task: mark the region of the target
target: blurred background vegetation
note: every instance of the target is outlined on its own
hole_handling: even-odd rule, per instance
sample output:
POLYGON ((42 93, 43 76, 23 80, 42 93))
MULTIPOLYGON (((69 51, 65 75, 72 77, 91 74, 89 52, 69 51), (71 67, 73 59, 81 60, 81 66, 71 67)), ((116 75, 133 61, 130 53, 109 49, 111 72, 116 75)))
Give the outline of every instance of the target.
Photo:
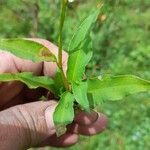
MULTIPOLYGON (((150 0, 108 0, 104 2, 104 7, 103 12, 99 17, 92 33, 94 54, 93 59, 89 64, 87 68, 87 75, 119 74, 133 74, 150 80, 150 0)), ((99 109, 109 117, 109 124, 107 130, 102 134, 91 137, 81 137, 79 143, 68 149, 71 150, 127 150, 150 150, 150 94, 142 94, 131 96, 126 98, 122 101, 107 103, 102 104, 99 109)), ((38 37, 47 39, 57 44, 58 24, 60 5, 60 0, 0 0, 0 38, 19 37, 38 37)), ((96 5, 101 2, 98 0, 70 0, 68 8, 67 18, 65 23, 63 39, 64 43, 64 48, 66 51, 70 39, 74 31, 79 24, 79 23, 91 10, 96 8, 96 5)), ((47 148, 41 150, 57 150, 54 148, 47 148)))

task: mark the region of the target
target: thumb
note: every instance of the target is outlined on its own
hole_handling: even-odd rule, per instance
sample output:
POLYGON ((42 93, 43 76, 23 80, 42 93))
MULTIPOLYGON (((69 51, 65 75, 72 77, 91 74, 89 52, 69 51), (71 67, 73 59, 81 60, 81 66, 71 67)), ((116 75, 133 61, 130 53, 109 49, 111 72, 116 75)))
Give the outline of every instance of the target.
POLYGON ((44 102, 40 101, 42 102, 27 103, 29 104, 19 105, 0 112, 0 149, 3 150, 15 150, 26 149, 30 147, 38 144, 42 142, 50 136, 54 134, 55 130, 53 120, 53 115, 55 108, 58 104, 54 101, 44 102))

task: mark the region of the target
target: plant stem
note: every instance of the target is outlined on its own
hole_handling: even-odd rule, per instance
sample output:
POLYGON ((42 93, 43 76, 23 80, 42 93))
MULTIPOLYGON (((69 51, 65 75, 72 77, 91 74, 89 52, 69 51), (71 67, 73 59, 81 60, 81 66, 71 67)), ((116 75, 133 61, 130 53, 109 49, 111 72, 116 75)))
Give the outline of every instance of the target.
POLYGON ((70 89, 69 84, 65 75, 63 69, 60 69, 61 74, 64 85, 66 90, 69 91, 70 91, 70 89))
POLYGON ((61 7, 60 22, 59 32, 58 43, 59 48, 58 55, 58 60, 57 65, 59 68, 61 72, 62 79, 64 83, 64 85, 67 91, 68 89, 69 91, 69 84, 65 75, 64 70, 63 72, 62 61, 62 34, 65 18, 66 12, 68 1, 69 0, 61 0, 61 7))

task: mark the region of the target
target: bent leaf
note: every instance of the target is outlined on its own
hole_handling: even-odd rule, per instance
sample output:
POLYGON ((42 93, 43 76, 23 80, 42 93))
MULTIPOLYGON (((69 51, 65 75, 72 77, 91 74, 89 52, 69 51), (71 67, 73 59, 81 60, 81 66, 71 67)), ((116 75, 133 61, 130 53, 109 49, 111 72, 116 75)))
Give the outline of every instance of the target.
POLYGON ((77 29, 72 38, 70 42, 68 50, 70 51, 68 52, 71 52, 79 50, 79 48, 83 41, 89 36, 92 26, 95 22, 99 14, 101 9, 100 8, 96 10, 91 12, 88 17, 86 17, 77 29))
POLYGON ((75 99, 79 104, 81 107, 88 111, 90 110, 89 102, 87 96, 87 91, 88 89, 87 82, 82 82, 78 84, 76 83, 72 83, 72 88, 73 94, 75 98, 75 99))
POLYGON ((48 90, 53 91, 54 82, 50 77, 46 76, 34 76, 32 73, 28 72, 24 72, 22 73, 8 73, 0 74, 0 82, 16 81, 20 81, 24 83, 31 89, 35 89, 39 87, 42 87, 48 90))
POLYGON ((119 76, 108 76, 101 79, 96 78, 94 79, 89 79, 88 82, 88 95, 93 106, 95 106, 99 104, 104 101, 114 101, 119 100, 128 95, 146 91, 150 90, 150 81, 147 81, 135 76, 131 75, 121 75, 119 76))
POLYGON ((23 59, 32 60, 33 62, 50 61, 54 61, 55 63, 56 59, 55 55, 51 53, 49 49, 44 46, 43 45, 33 41, 25 39, 1 39, 0 42, 0 50, 2 51, 6 51, 11 53, 18 57, 22 58, 23 59))
POLYGON ((75 82, 79 82, 81 81, 84 74, 86 65, 87 65, 90 60, 92 56, 92 44, 90 38, 88 38, 81 49, 70 54, 69 53, 68 65, 67 74, 67 78, 70 82, 74 81, 75 82))
POLYGON ((100 12, 100 9, 97 9, 97 10, 91 13, 81 24, 73 36, 71 42, 70 41, 69 52, 68 65, 67 74, 67 78, 70 82, 74 81, 76 82, 80 82, 82 79, 83 75, 85 71, 85 68, 88 63, 90 60, 92 56, 92 44, 90 36, 90 32, 93 24, 96 20, 100 12))
POLYGON ((56 125, 57 135, 59 136, 65 133, 65 126, 71 123, 72 123, 72 122, 74 118, 74 110, 73 106, 74 102, 74 98, 72 94, 70 92, 67 92, 63 93, 60 99, 58 106, 56 108, 53 116, 55 125, 56 125))

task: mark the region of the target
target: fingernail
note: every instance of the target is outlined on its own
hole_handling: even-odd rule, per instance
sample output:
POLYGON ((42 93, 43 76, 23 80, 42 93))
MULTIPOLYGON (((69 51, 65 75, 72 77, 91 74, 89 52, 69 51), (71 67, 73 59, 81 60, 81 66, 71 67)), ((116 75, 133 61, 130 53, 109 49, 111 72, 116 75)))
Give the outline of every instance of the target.
POLYGON ((49 132, 53 134, 55 133, 55 127, 53 119, 53 115, 56 107, 57 105, 57 104, 55 101, 54 104, 53 104, 46 109, 45 112, 45 118, 47 126, 49 132))

